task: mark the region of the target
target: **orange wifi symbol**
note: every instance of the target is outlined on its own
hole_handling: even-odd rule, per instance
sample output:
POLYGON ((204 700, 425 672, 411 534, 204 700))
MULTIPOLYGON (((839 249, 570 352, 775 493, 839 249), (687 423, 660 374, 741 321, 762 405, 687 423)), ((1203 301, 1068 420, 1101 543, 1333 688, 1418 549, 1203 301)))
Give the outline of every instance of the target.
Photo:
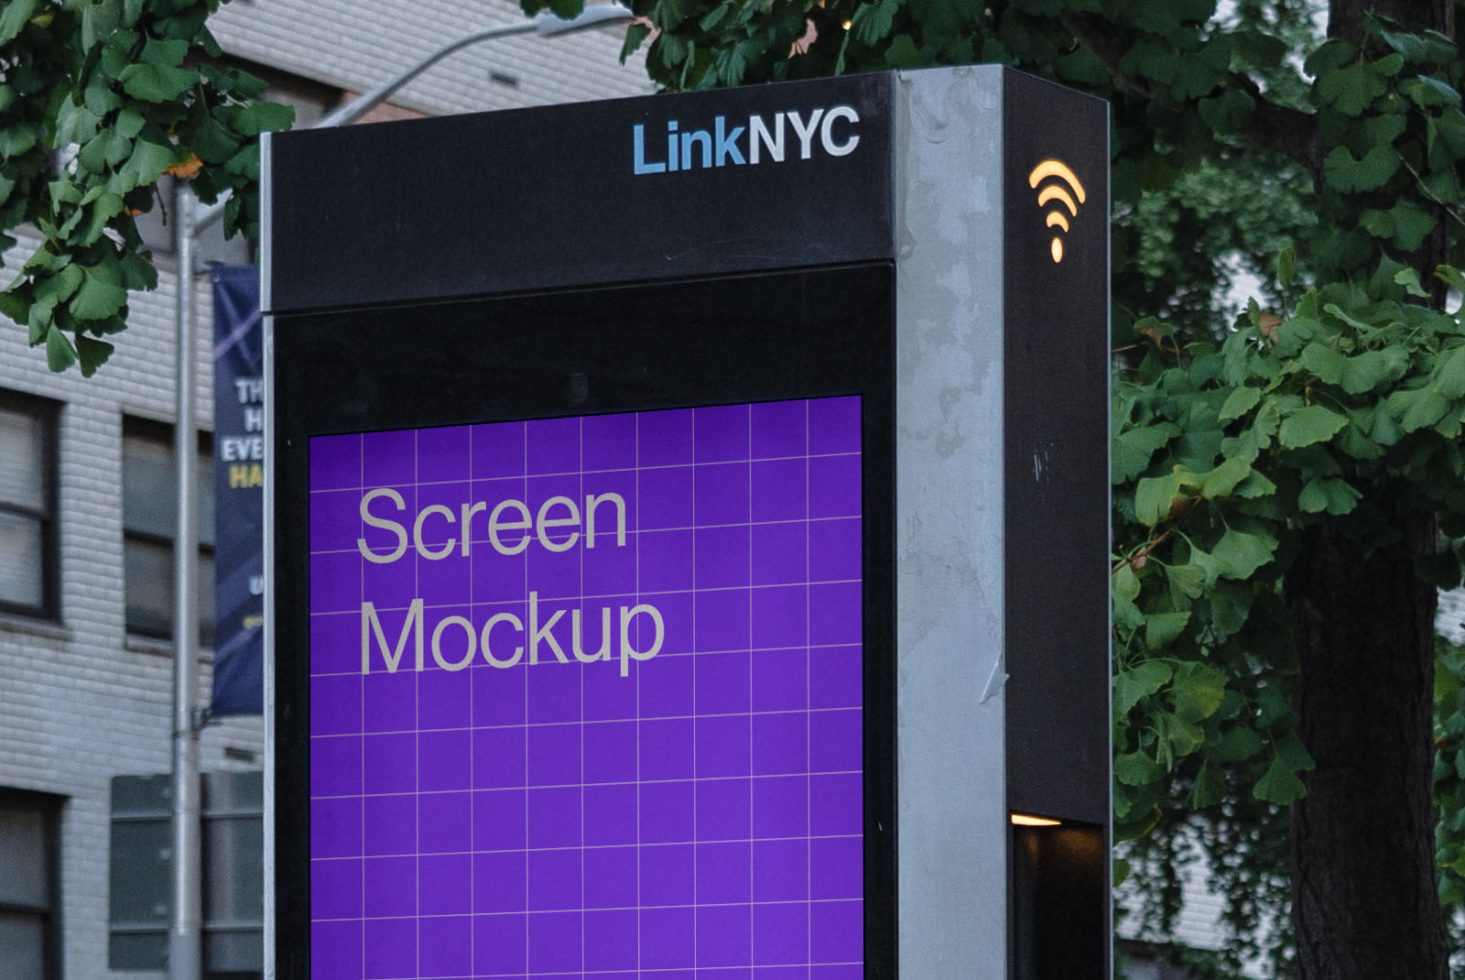
POLYGON ((1064 256, 1063 234, 1070 230, 1070 217, 1076 218, 1081 204, 1086 203, 1086 193, 1076 174, 1064 163, 1055 159, 1047 159, 1039 163, 1030 173, 1028 179, 1031 188, 1038 189, 1043 182, 1051 178, 1052 182, 1043 185, 1037 196, 1038 207, 1044 208, 1056 201, 1064 207, 1054 206, 1046 213, 1045 222, 1048 228, 1054 229, 1051 250, 1052 260, 1060 264, 1064 256))

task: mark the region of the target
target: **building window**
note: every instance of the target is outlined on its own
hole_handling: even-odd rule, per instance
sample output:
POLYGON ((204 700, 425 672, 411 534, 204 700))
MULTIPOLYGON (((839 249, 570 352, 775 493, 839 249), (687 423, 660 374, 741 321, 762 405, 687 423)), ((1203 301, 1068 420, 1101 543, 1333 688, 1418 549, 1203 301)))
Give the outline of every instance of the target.
MULTIPOLYGON (((167 639, 172 637, 174 594, 173 551, 177 502, 172 425, 128 417, 123 424, 123 492, 124 566, 127 631, 137 635, 167 639)), ((214 505, 211 436, 200 433, 196 478, 198 507, 200 644, 212 646, 214 630, 214 505)))
POLYGON ((60 798, 0 788, 0 964, 5 964, 4 976, 27 980, 50 980, 60 976, 59 952, 60 948, 58 845, 60 798))
POLYGON ((0 610, 51 619, 57 619, 58 565, 56 522, 56 433, 59 407, 57 403, 0 390, 0 610))

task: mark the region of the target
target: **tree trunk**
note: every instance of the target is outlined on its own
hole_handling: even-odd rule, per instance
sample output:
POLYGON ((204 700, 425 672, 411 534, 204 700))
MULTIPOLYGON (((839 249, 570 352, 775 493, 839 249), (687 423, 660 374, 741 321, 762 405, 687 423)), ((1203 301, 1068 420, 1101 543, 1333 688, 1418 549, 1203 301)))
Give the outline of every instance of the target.
POLYGON ((1448 980, 1447 956, 1434 859, 1432 692, 1435 589, 1415 576, 1413 558, 1434 548, 1434 519, 1420 516, 1409 522, 1403 541, 1371 551, 1330 520, 1309 529, 1286 583, 1301 671, 1295 694, 1301 736, 1316 760, 1317 770, 1304 776, 1308 794, 1292 807, 1292 897, 1300 979, 1311 980, 1448 980))
POLYGON ((1391 18, 1409 27, 1420 29, 1432 29, 1454 37, 1454 0, 1331 0, 1327 36, 1359 44, 1363 37, 1363 20, 1365 12, 1374 12, 1391 18))
MULTIPOLYGON (((1291 808, 1292 908, 1300 980, 1449 980, 1444 924, 1438 899, 1432 791, 1435 588, 1416 577, 1414 558, 1434 550, 1436 531, 1432 515, 1416 515, 1403 521, 1401 541, 1373 550, 1350 536, 1338 522, 1327 519, 1309 530, 1285 583, 1301 670, 1295 694, 1300 735, 1317 762, 1316 770, 1304 776, 1308 794, 1291 808)), ((1414 29, 1433 29, 1454 37, 1454 0, 1331 0, 1328 35, 1362 45, 1365 12, 1374 11, 1414 29)), ((1423 278, 1445 257, 1444 220, 1414 258, 1423 278)))

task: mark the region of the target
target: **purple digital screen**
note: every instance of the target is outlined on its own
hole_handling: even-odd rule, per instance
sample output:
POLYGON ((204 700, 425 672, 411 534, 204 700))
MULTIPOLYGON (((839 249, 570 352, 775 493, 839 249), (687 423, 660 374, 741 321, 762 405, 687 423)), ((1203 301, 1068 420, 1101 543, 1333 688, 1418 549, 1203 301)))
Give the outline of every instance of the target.
POLYGON ((855 396, 319 437, 310 439, 310 888, 312 977, 320 979, 567 977, 748 980, 852 980, 863 976, 862 640, 860 399, 855 396))

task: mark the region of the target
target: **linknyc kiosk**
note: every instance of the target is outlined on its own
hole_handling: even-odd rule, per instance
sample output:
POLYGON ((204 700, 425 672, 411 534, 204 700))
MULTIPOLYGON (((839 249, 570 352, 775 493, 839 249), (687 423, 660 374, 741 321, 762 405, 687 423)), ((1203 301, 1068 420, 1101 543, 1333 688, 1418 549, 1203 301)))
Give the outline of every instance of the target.
POLYGON ((280 980, 556 977, 755 980, 1082 980, 1109 976, 1107 114, 1104 103, 998 67, 895 73, 277 135, 265 144, 270 616, 266 714, 271 723, 268 944, 280 980))

